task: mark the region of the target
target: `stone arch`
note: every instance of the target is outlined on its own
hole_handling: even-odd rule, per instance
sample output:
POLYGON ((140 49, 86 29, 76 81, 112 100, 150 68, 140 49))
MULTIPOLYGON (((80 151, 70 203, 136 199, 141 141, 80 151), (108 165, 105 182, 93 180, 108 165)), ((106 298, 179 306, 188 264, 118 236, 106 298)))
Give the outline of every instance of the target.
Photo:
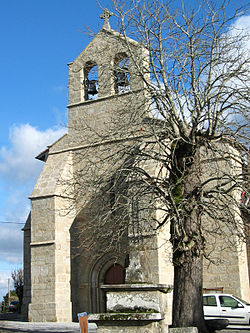
POLYGON ((93 61, 89 61, 85 63, 84 70, 84 99, 87 100, 96 99, 98 96, 98 64, 95 62, 93 61))
POLYGON ((89 284, 91 285, 90 294, 89 296, 91 301, 91 312, 96 313, 105 312, 105 296, 100 287, 105 281, 105 275, 112 265, 117 264, 124 268, 125 266, 125 256, 119 256, 113 253, 111 254, 106 254, 101 257, 95 262, 90 270, 89 279, 89 284))
POLYGON ((130 91, 130 76, 129 63, 129 59, 128 55, 124 52, 120 52, 115 55, 114 62, 114 87, 115 93, 120 94, 125 92, 130 91))
MULTIPOLYGON (((128 242, 126 233, 117 246, 110 247, 110 240, 105 237, 102 240, 101 236, 95 238, 95 215, 97 211, 103 204, 103 194, 101 200, 97 194, 95 199, 91 199, 89 204, 86 204, 76 216, 70 228, 70 243, 71 265, 71 297, 74 321, 76 318, 76 314, 80 312, 95 313, 105 311, 105 295, 103 295, 100 285, 104 283, 105 272, 115 263, 119 264, 124 267, 126 255, 128 251, 128 242)), ((104 236, 106 230, 102 228, 104 236)), ((107 202, 105 198, 105 203, 107 202)))

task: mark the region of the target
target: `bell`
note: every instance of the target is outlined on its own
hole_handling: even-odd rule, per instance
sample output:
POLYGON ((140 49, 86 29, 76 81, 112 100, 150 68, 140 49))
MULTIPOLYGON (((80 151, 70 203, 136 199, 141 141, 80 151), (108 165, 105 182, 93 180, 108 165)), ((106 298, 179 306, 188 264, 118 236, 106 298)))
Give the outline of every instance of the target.
POLYGON ((87 93, 90 95, 94 95, 98 93, 97 89, 96 88, 96 84, 97 80, 87 80, 87 93))
POLYGON ((118 86, 122 87, 129 86, 128 74, 129 74, 126 68, 122 68, 122 69, 117 71, 116 74, 116 82, 117 86, 118 86))

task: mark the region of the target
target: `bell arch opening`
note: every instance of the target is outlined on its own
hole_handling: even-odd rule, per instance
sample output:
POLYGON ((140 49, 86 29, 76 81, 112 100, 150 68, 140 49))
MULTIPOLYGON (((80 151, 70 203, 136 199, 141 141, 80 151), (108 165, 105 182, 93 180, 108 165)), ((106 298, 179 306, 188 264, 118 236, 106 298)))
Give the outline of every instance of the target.
POLYGON ((130 91, 130 79, 129 62, 129 58, 126 53, 119 53, 115 56, 114 63, 114 89, 116 94, 121 94, 130 91))
POLYGON ((84 99, 87 100, 92 100, 98 98, 98 65, 94 62, 93 62, 90 61, 86 63, 84 69, 84 99))

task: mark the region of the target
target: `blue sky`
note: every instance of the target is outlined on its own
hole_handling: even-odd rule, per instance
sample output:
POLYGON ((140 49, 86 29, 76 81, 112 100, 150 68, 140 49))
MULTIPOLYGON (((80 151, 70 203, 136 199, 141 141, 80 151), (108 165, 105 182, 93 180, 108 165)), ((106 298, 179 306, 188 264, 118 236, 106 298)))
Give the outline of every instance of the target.
MULTIPOLYGON (((88 44, 91 38, 83 33, 89 26, 95 33, 101 29, 103 22, 99 17, 102 11, 95 0, 0 0, 0 39, 1 43, 0 62, 0 94, 1 98, 0 111, 1 118, 0 127, 0 301, 7 291, 8 279, 14 269, 22 266, 22 230, 23 224, 9 224, 1 222, 13 222, 24 223, 29 211, 29 196, 43 164, 33 158, 66 131, 67 115, 67 103, 68 63, 74 60, 88 44)), ((112 9, 112 0, 100 0, 102 6, 112 9)), ((114 28, 114 18, 110 18, 110 23, 114 28)), ((233 0, 234 5, 239 1, 233 0)), ((245 24, 250 23, 247 18, 245 24)))
MULTIPOLYGON (((74 60, 90 41, 90 37, 83 33, 88 26, 95 32, 101 29, 104 21, 98 18, 102 11, 95 0, 88 1, 84 0, 0 0, 0 39, 1 43, 0 62, 0 94, 1 98, 0 113, 1 117, 0 128, 0 222, 7 221, 24 223, 29 211, 29 196, 43 163, 34 159, 36 155, 65 132, 65 125, 67 121, 67 99, 68 63, 74 60)), ((0 302, 7 291, 8 278, 14 269, 22 266, 22 224, 14 224, 0 223, 0 302)), ((101 1, 103 7, 111 8, 111 0, 101 1)))

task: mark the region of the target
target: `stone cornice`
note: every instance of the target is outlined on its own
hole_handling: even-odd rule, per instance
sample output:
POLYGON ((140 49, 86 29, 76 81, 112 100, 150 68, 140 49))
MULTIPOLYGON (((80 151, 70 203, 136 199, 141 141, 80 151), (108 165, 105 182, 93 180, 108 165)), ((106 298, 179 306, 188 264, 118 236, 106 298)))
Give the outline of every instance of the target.
POLYGON ((129 95, 135 94, 140 92, 145 89, 138 89, 136 90, 125 92, 121 94, 114 94, 106 96, 102 96, 92 100, 88 100, 75 103, 68 104, 67 107, 68 108, 70 108, 78 106, 91 104, 107 100, 109 100, 122 97, 129 95))
POLYGON ((55 244, 55 240, 51 240, 47 241, 39 242, 34 242, 30 243, 30 246, 46 246, 55 244))
POLYGON ((63 149, 57 151, 49 152, 48 156, 49 155, 51 155, 63 153, 73 151, 95 147, 102 145, 115 143, 120 142, 137 139, 149 137, 145 135, 137 135, 139 136, 126 137, 113 139, 100 141, 92 144, 76 146, 71 147, 63 149))
POLYGON ((101 289, 108 291, 120 291, 118 292, 127 291, 160 291, 166 293, 168 293, 172 291, 173 290, 173 286, 172 285, 162 284, 149 284, 145 283, 133 284, 128 284, 124 283, 126 284, 105 285, 101 285, 101 289))

